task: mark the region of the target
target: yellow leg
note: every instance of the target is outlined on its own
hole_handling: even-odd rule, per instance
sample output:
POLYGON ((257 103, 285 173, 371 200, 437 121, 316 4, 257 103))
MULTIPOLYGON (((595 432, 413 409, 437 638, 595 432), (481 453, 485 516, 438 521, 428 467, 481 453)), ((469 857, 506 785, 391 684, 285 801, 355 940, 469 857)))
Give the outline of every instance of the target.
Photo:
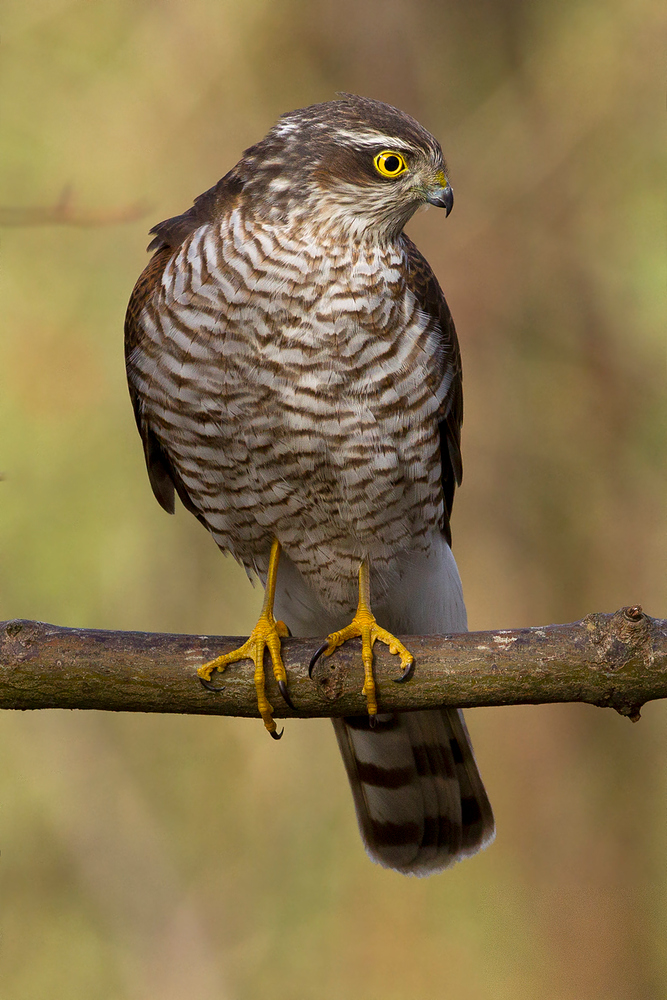
POLYGON ((209 683, 213 671, 218 670, 223 671, 229 664, 250 658, 255 665, 254 680, 257 696, 258 709, 267 730, 274 739, 279 739, 282 733, 276 733, 276 725, 272 717, 273 709, 265 695, 264 650, 268 647, 272 663, 274 676, 283 697, 290 707, 294 707, 288 694, 286 673, 281 654, 281 639, 289 635, 289 631, 282 621, 276 621, 273 611, 278 563, 281 549, 280 544, 276 538, 272 543, 263 606, 257 623, 248 639, 241 647, 227 654, 223 654, 199 667, 197 673, 204 683, 209 683))
MULTIPOLYGON (((343 629, 328 635, 326 649, 322 650, 325 656, 331 655, 335 649, 351 638, 362 637, 362 658, 364 669, 364 683, 362 691, 366 698, 369 716, 373 719, 378 713, 376 691, 373 671, 373 646, 378 639, 388 645, 391 653, 400 655, 403 674, 400 680, 405 680, 409 678, 414 661, 414 657, 398 639, 385 629, 378 626, 375 618, 370 609, 370 586, 368 565, 364 559, 359 570, 359 599, 356 613, 352 622, 343 629)), ((312 666, 318 654, 315 655, 312 666)))

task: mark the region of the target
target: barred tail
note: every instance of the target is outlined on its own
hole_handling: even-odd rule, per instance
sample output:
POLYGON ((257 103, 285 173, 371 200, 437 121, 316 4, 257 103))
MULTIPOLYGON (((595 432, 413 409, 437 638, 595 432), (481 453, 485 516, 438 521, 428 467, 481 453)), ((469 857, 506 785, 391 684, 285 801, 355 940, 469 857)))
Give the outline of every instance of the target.
POLYGON ((378 716, 378 725, 371 730, 367 716, 332 720, 352 789, 357 817, 366 849, 374 861, 403 873, 422 876, 435 873, 474 853, 492 840, 495 831, 492 811, 478 771, 462 713, 454 708, 378 716))

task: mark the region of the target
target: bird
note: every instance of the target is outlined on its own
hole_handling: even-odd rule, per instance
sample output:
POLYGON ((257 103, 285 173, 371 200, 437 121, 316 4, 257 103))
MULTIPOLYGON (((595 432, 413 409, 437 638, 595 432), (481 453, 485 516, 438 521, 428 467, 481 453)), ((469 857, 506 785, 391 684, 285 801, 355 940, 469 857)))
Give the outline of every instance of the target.
POLYGON ((362 839, 373 862, 410 876, 437 873, 486 846, 495 835, 494 819, 461 710, 449 708, 395 713, 380 710, 373 673, 373 645, 380 641, 401 659, 401 680, 411 678, 415 657, 395 635, 444 634, 468 629, 461 582, 451 548, 450 518, 455 488, 461 481, 462 372, 457 334, 435 273, 403 229, 418 208, 430 205, 452 211, 453 194, 440 144, 416 119, 387 103, 344 93, 335 99, 283 114, 262 140, 246 149, 236 165, 180 215, 162 221, 151 229, 153 256, 134 287, 125 318, 125 349, 128 384, 153 493, 166 512, 174 513, 175 497, 204 525, 221 550, 232 554, 266 588, 260 617, 247 643, 198 667, 201 683, 245 658, 253 661, 258 710, 270 735, 280 738, 264 688, 266 650, 282 698, 292 706, 280 650, 284 636, 327 637, 313 658, 332 655, 345 641, 360 636, 366 715, 332 720, 350 784, 362 839))

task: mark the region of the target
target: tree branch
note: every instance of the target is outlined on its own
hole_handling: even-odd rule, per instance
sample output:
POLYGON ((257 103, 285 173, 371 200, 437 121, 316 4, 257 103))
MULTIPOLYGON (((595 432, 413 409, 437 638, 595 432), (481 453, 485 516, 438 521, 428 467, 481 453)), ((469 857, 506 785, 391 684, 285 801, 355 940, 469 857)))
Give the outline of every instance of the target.
MULTIPOLYGON (((383 644, 375 645, 375 669, 381 711, 419 709, 447 706, 464 707, 577 701, 611 707, 635 720, 645 702, 667 696, 667 621, 646 616, 638 606, 608 614, 594 613, 575 623, 499 631, 403 637, 416 658, 415 676, 406 684, 393 683, 399 673, 397 661, 383 644)), ((0 622, 0 708, 17 709, 68 708, 257 717, 252 664, 246 660, 213 677, 224 689, 216 695, 202 688, 195 671, 200 664, 239 645, 238 638, 106 631, 60 627, 31 621, 0 622)), ((347 643, 328 658, 320 658, 310 679, 306 668, 319 640, 289 639, 283 641, 283 655, 296 713, 286 707, 267 667, 267 692, 277 717, 314 717, 362 714, 367 710, 361 693, 362 671, 359 640, 347 643)))

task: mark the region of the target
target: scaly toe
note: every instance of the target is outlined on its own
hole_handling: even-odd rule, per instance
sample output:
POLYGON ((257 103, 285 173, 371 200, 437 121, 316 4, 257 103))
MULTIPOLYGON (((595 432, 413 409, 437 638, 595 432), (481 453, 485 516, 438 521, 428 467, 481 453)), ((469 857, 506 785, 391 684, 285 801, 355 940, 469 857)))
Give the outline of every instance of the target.
POLYGON ((291 633, 287 625, 283 621, 279 620, 275 622, 275 630, 279 637, 284 638, 291 637, 291 633))

